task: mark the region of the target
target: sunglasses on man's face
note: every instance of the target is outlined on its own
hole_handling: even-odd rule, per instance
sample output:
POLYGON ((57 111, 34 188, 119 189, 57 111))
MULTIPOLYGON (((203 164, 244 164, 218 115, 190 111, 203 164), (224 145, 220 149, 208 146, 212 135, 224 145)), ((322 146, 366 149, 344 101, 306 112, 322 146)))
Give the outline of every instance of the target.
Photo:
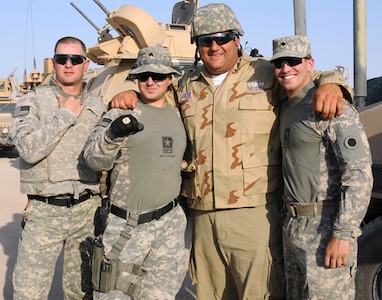
POLYGON ((281 68, 286 64, 291 67, 296 66, 302 63, 302 59, 304 58, 285 57, 281 57, 281 58, 276 59, 272 61, 272 63, 276 69, 280 69, 281 68))
POLYGON ((199 36, 197 40, 197 44, 203 47, 210 47, 214 41, 219 45, 223 45, 235 39, 235 34, 231 32, 220 32, 222 33, 218 33, 209 35, 205 35, 199 36))
POLYGON ((82 64, 86 59, 86 57, 81 55, 60 54, 55 54, 54 57, 55 62, 61 65, 65 65, 68 59, 69 60, 73 66, 80 64, 82 64))
POLYGON ((165 80, 169 77, 169 74, 150 73, 141 73, 141 74, 134 75, 136 79, 141 82, 146 82, 151 76, 151 79, 155 82, 161 82, 165 80))

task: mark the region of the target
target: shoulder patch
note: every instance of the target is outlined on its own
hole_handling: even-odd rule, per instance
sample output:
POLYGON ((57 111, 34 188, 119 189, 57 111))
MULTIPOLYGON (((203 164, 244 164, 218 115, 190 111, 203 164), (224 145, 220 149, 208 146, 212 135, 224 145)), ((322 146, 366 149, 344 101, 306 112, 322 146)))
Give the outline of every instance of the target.
POLYGON ((348 136, 350 137, 345 138, 344 143, 345 147, 349 149, 356 149, 358 146, 358 142, 357 138, 353 136, 348 136))
POLYGON ((28 115, 30 111, 30 106, 18 106, 20 107, 16 107, 12 115, 13 117, 17 117, 24 116, 28 115))
POLYGON ((343 128, 339 128, 339 126, 335 126, 337 141, 343 161, 347 163, 353 161, 360 159, 369 157, 368 150, 368 146, 366 137, 362 140, 362 132, 354 122, 349 127, 343 128))

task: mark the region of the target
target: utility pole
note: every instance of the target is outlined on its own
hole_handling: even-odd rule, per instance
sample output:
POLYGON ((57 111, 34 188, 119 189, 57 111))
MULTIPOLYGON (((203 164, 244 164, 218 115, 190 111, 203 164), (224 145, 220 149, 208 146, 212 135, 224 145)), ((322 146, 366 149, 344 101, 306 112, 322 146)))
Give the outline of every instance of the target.
POLYGON ((357 109, 363 108, 365 105, 365 99, 367 95, 367 67, 366 63, 367 59, 366 48, 366 0, 353 0, 353 13, 354 23, 353 27, 354 37, 354 79, 355 101, 355 105, 357 109))
POLYGON ((298 35, 307 36, 306 15, 306 11, 305 0, 294 0, 294 23, 295 35, 298 35))

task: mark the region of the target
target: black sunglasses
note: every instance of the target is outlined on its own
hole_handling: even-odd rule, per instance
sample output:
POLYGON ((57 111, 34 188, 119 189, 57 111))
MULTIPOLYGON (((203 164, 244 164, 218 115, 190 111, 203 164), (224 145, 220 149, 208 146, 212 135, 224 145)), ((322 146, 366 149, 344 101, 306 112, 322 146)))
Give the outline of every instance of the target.
POLYGON ((219 45, 223 45, 235 39, 235 34, 231 32, 222 32, 210 35, 205 35, 199 36, 197 40, 197 44, 203 47, 210 47, 214 41, 219 45))
POLYGON ((86 58, 85 56, 79 55, 61 54, 56 54, 55 56, 54 54, 54 59, 58 64, 65 65, 68 59, 71 63, 73 66, 80 64, 82 64, 86 58))
POLYGON ((161 82, 168 78, 169 74, 150 73, 142 73, 134 76, 134 78, 138 79, 138 81, 142 82, 146 82, 150 76, 154 82, 161 82))
POLYGON ((273 64, 275 68, 279 69, 281 68, 286 64, 291 67, 301 64, 303 58, 286 57, 282 57, 277 59, 276 59, 272 61, 272 65, 273 64))

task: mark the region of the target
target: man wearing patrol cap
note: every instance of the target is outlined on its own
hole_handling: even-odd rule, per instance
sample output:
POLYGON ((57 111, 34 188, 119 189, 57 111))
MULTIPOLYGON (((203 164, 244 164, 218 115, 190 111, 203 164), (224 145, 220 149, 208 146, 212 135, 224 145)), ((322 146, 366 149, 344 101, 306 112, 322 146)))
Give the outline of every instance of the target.
POLYGON ((84 156, 90 167, 98 171, 111 170, 111 187, 109 193, 111 204, 111 212, 103 237, 103 243, 107 262, 111 267, 116 260, 118 267, 116 284, 110 282, 111 288, 109 292, 101 283, 94 293, 94 299, 174 299, 184 280, 186 269, 184 235, 187 222, 183 209, 178 205, 176 199, 180 193, 181 175, 181 163, 186 145, 186 134, 177 108, 166 103, 165 95, 172 81, 173 75, 180 75, 172 66, 171 56, 167 49, 157 46, 140 49, 136 64, 129 74, 130 79, 137 80, 140 93, 140 99, 135 109, 129 111, 117 109, 112 109, 107 112, 89 137, 84 149, 84 156), (130 228, 132 232, 126 230, 130 228))
POLYGON ((280 120, 280 138, 282 146, 282 163, 284 182, 284 199, 286 210, 286 217, 283 226, 284 257, 287 288, 287 298, 292 299, 355 299, 355 270, 357 266, 357 238, 360 234, 360 224, 366 213, 372 189, 371 157, 367 138, 354 107, 344 100, 344 113, 339 117, 329 121, 311 113, 312 97, 316 88, 310 77, 314 64, 308 38, 304 36, 288 36, 273 40, 273 56, 271 61, 275 68, 276 78, 285 89, 287 94, 287 100, 281 105, 280 120))
MULTIPOLYGON (((190 269, 191 278, 196 287, 198 300, 224 299, 228 300, 243 299, 285 299, 285 290, 280 219, 282 188, 280 152, 277 122, 277 112, 274 108, 286 94, 275 79, 273 66, 265 59, 249 57, 240 47, 240 38, 244 33, 242 28, 231 8, 221 2, 204 6, 196 10, 192 22, 191 41, 196 44, 196 56, 195 67, 185 73, 178 83, 177 98, 189 139, 183 169, 182 195, 187 198, 193 221, 193 242, 190 269), (203 64, 196 64, 200 57, 203 64)), ((336 85, 326 84, 317 90, 317 102, 325 105, 317 104, 318 110, 327 109, 323 114, 333 116, 337 103, 342 106, 342 93, 336 85)), ((130 104, 133 93, 123 92, 112 98, 112 106, 124 108, 134 106, 130 104)), ((320 77, 320 83, 343 83, 333 71, 320 77)))

